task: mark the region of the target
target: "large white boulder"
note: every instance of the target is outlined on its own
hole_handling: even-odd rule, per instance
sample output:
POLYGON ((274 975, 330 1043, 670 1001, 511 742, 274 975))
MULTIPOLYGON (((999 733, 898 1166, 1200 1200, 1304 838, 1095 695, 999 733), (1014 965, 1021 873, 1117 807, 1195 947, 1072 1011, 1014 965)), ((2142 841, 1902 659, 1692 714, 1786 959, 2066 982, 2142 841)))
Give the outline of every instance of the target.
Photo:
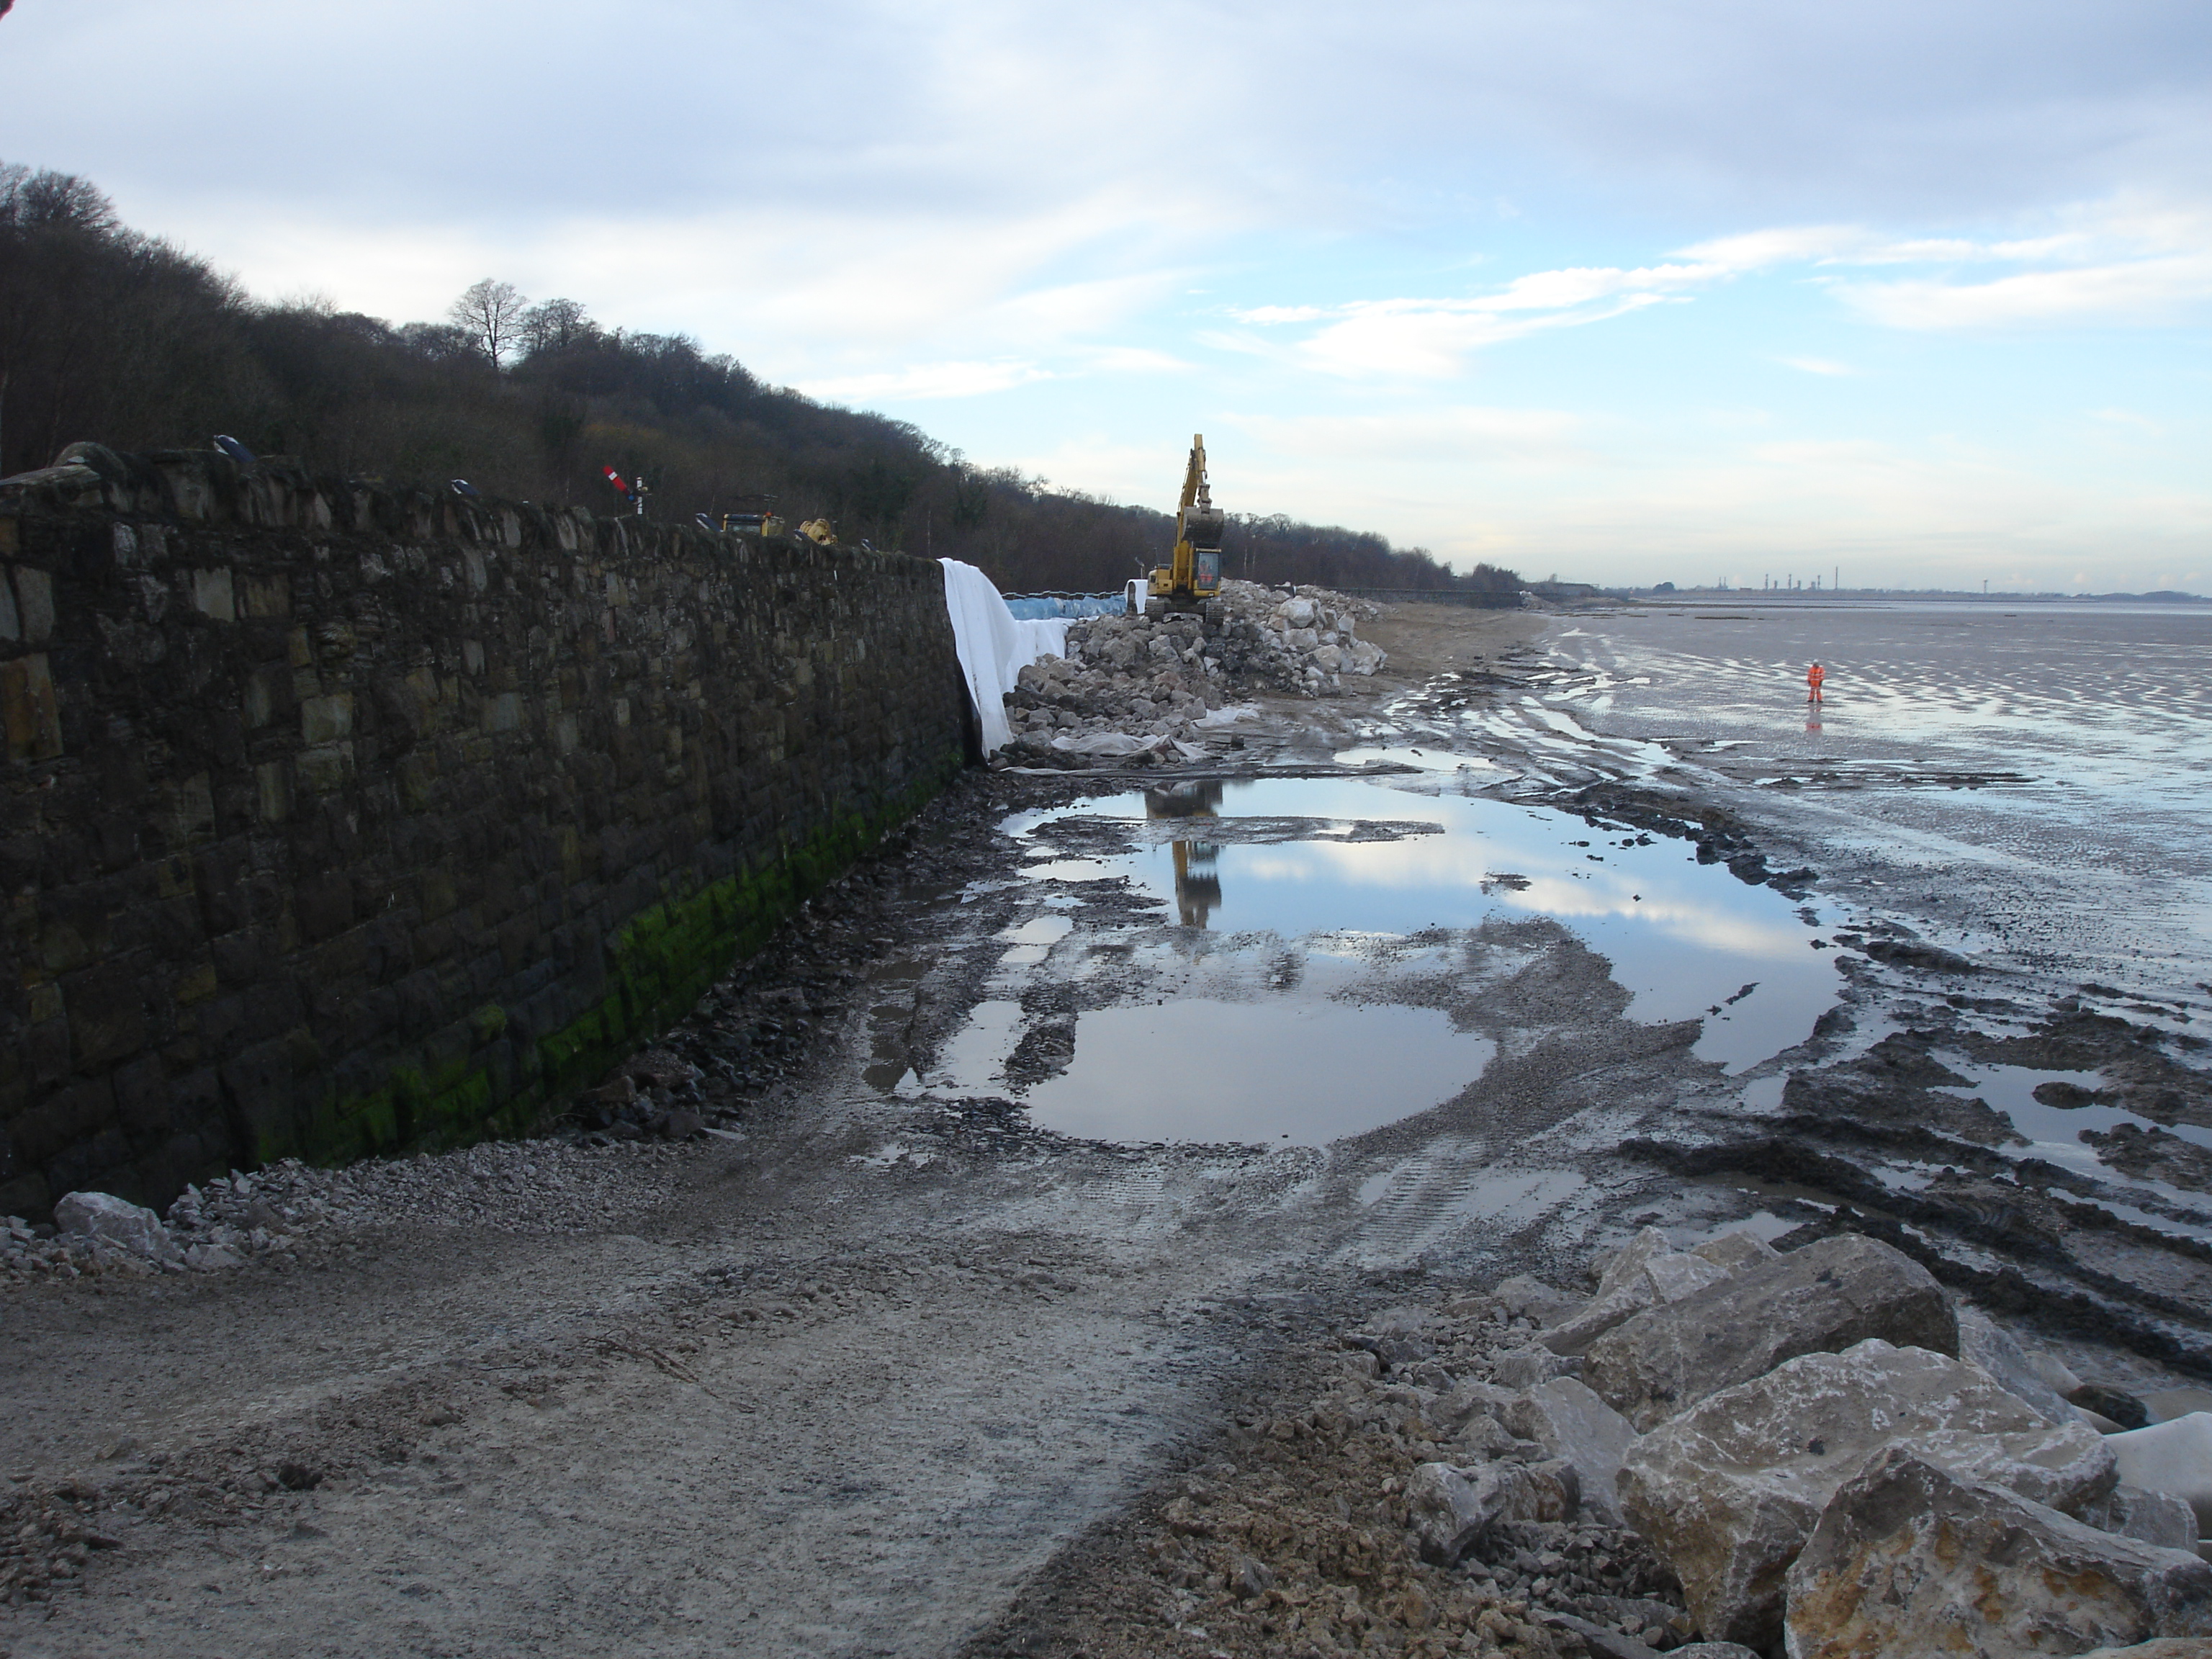
POLYGON ((1609 1525, 1620 1525, 1624 1521, 1615 1489, 1623 1456, 1638 1437, 1627 1421, 1577 1380, 1561 1377, 1541 1382, 1505 1405, 1498 1413, 1500 1422, 1514 1437, 1537 1443, 1551 1456, 1565 1461, 1575 1468, 1583 1511, 1609 1525))
POLYGON ((1600 1272, 1596 1295, 1601 1299, 1637 1277, 1648 1261, 1673 1252, 1673 1246, 1661 1229, 1646 1226, 1632 1236, 1629 1241, 1608 1257, 1600 1272))
POLYGON ((1733 1230, 1693 1247, 1691 1253, 1733 1272, 1739 1268, 1778 1259, 1781 1253, 1755 1235, 1744 1230, 1733 1230))
POLYGON ((1984 1313, 1968 1304, 1956 1308, 1960 1335, 1960 1357, 1979 1365, 2002 1386, 2051 1422, 2080 1421, 2079 1413, 2045 1380, 2034 1361, 1984 1313))
POLYGON ((1646 1229, 1612 1259, 1601 1277, 1597 1294, 1586 1306, 1553 1323, 1542 1335, 1545 1346, 1563 1355, 1582 1355, 1595 1340, 1649 1307, 1682 1300, 1729 1277, 1730 1269, 1697 1254, 1674 1252, 1656 1229, 1646 1229))
POLYGON ((2070 1510, 2104 1495, 2114 1486, 2114 1462, 2098 1434, 2079 1423, 2051 1424, 1999 1386, 1979 1368, 1937 1353, 1870 1340, 1842 1352, 1802 1355, 1763 1376, 1715 1394, 1626 1449, 1619 1476, 1620 1502, 1628 1521, 1671 1564, 1705 1635, 1765 1648, 1781 1637, 1783 1577, 1838 1488, 1884 1447, 1899 1443, 1969 1479, 2003 1485, 2036 1500, 2070 1510))
POLYGON ((1409 1516, 1425 1559, 1449 1567, 1489 1528, 1503 1521, 1561 1522, 1574 1516, 1578 1501, 1575 1470, 1557 1460, 1539 1464, 1500 1460, 1465 1468, 1438 1462, 1420 1465, 1408 1479, 1406 1493, 1409 1516))
POLYGON ((1462 1381, 1423 1408, 1423 1416, 1440 1438, 1460 1433, 1473 1419, 1501 1420, 1504 1411, 1522 1397, 1513 1390, 1476 1381, 1462 1381))
POLYGON ((149 1260, 167 1261, 177 1258, 178 1249, 159 1216, 155 1212, 106 1193, 75 1191, 64 1195, 54 1206, 54 1224, 58 1232, 87 1237, 119 1248, 149 1260))
POLYGON ((1491 1361, 1492 1374, 1498 1385, 1516 1391, 1526 1390, 1552 1378, 1570 1375, 1576 1369, 1577 1360, 1559 1354, 1544 1346, 1533 1346, 1492 1354, 1491 1361))
POLYGON ((2118 1460, 2120 1480, 2132 1486, 2174 1496, 2188 1503, 2197 1517, 2200 1537, 2212 1536, 2212 1414, 2198 1411, 2147 1427, 2104 1437, 2118 1460))
POLYGON ((2099 1530, 2002 1487, 1968 1480, 1904 1446, 1892 1446, 1838 1489, 1788 1575, 1786 1637, 1788 1659, 1863 1659, 1864 1656, 1942 1655, 1960 1659, 2018 1659, 2033 1654, 2063 1655, 2166 1638, 2212 1638, 2212 1567, 2191 1553, 2162 1549, 2099 1530))
POLYGON ((1346 647, 1347 672, 1364 676, 1373 675, 1387 660, 1387 655, 1382 648, 1366 641, 1354 641, 1346 647))
POLYGON ((2196 1550, 2201 1530, 2196 1513, 2186 1501, 2168 1492, 2150 1491, 2123 1481, 2113 1491, 2079 1510, 2076 1517, 2096 1528, 2166 1548, 2196 1550))
POLYGON ((1870 1338, 1956 1356, 1959 1333, 1949 1298, 1927 1271, 1894 1249, 1863 1236, 1844 1234, 1753 1265, 1678 1301, 1650 1307, 1593 1341, 1583 1358, 1583 1380, 1641 1431, 1647 1431, 1713 1393, 1757 1376, 1802 1353, 1840 1351, 1870 1338))

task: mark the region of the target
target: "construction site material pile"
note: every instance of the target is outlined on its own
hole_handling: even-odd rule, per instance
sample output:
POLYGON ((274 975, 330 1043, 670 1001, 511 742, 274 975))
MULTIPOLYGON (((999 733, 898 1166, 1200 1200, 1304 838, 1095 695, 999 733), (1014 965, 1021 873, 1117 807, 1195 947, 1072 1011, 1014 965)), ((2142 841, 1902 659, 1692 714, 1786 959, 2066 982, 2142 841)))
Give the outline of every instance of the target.
POLYGON ((1161 617, 1101 617, 1072 624, 1061 656, 1043 656, 1019 672, 1005 701, 1010 761, 1072 768, 1122 762, 1141 750, 1155 750, 1164 758, 1193 758, 1232 723, 1236 700, 1259 692, 1322 698, 1342 694, 1346 678, 1371 676, 1387 659, 1380 647, 1357 637, 1358 623, 1377 615, 1378 606, 1316 587, 1273 588, 1234 579, 1222 583, 1223 623, 1215 628, 1189 611, 1161 617))

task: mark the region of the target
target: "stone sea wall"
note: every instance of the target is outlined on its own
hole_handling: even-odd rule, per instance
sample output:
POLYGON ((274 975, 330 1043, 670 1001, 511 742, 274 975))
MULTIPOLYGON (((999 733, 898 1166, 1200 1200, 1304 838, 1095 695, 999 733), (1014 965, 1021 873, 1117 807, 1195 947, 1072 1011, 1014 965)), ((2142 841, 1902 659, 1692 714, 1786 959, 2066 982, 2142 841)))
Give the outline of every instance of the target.
POLYGON ((158 1205, 206 1174, 294 1154, 327 1162, 515 1130, 677 1015, 794 904, 948 780, 971 738, 939 566, 920 559, 481 500, 399 494, 194 451, 137 458, 76 445, 52 469, 0 484, 0 1212, 42 1217, 64 1192, 93 1187, 158 1205))

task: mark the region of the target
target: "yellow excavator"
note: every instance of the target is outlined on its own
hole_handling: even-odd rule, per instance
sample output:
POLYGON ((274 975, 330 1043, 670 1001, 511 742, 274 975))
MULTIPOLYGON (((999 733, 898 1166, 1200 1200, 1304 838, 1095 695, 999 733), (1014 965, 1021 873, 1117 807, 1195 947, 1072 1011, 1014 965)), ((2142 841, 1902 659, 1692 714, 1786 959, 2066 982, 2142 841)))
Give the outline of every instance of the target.
POLYGON ((1146 614, 1158 617, 1170 611, 1197 611, 1215 626, 1220 623, 1221 547, 1226 514, 1212 505, 1202 434, 1194 436, 1177 512, 1176 539, 1169 564, 1152 569, 1147 585, 1146 614))

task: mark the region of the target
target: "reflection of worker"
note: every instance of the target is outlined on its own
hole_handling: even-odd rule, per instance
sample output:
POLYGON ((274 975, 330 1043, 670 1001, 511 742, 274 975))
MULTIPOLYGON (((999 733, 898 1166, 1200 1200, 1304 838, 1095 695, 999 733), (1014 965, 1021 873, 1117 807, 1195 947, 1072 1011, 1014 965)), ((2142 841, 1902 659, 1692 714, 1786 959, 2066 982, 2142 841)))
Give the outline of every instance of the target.
POLYGON ((1819 661, 1814 661, 1809 667, 1806 678, 1809 689, 1808 702, 1818 704, 1822 702, 1822 690, 1826 671, 1819 661))

